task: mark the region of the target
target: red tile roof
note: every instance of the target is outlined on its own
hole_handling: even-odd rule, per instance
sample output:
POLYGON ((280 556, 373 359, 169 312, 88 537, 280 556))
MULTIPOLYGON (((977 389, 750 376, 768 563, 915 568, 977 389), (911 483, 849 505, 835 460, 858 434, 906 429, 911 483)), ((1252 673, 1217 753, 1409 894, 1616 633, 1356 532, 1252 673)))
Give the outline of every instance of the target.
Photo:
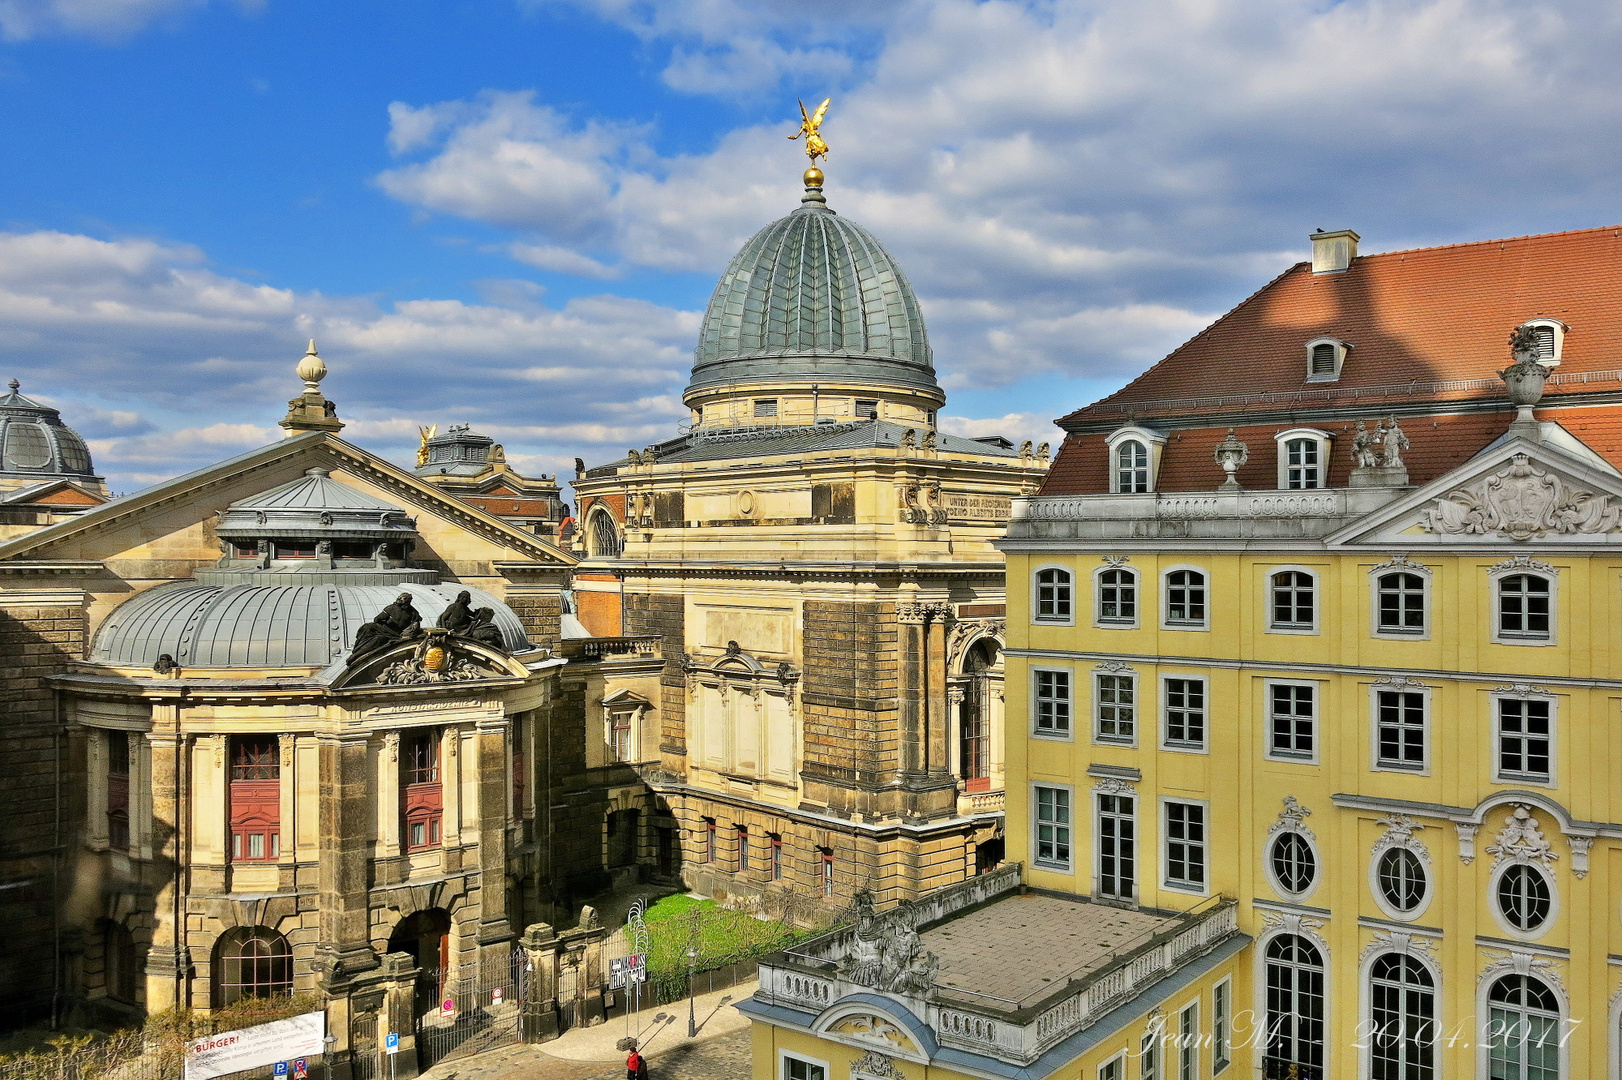
POLYGON ((1297 264, 1118 392, 1059 421, 1067 427, 1100 430, 1133 416, 1196 417, 1201 414, 1424 400, 1504 399, 1496 371, 1509 363, 1507 336, 1520 323, 1542 316, 1567 323, 1561 363, 1546 390, 1550 398, 1599 389, 1622 391, 1622 359, 1622 226, 1362 256, 1344 273, 1313 275, 1308 263, 1297 264), (1307 383, 1305 342, 1328 335, 1352 344, 1338 383, 1307 383))

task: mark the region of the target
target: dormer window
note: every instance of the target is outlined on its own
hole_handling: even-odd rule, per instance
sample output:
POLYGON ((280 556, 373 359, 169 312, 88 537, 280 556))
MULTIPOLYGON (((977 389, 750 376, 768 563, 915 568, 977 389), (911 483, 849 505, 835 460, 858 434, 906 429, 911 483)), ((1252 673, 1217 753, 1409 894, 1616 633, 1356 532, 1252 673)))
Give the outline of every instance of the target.
POLYGON ((1561 358, 1564 334, 1570 328, 1560 320, 1538 318, 1526 321, 1523 326, 1530 327, 1535 333, 1538 347, 1536 358, 1539 363, 1549 367, 1559 366, 1561 358))
POLYGON ((314 559, 317 553, 315 540, 277 540, 274 544, 274 557, 279 560, 298 559, 314 559))
POLYGON ((877 418, 878 400, 855 399, 855 416, 859 418, 877 418))
POLYGON ((1330 435, 1320 430, 1307 428, 1296 428, 1278 433, 1275 437, 1278 448, 1278 488, 1282 490, 1317 489, 1327 487, 1327 476, 1330 457, 1330 435))
POLYGON ((1154 491, 1161 450, 1166 440, 1165 436, 1141 427, 1129 427, 1116 430, 1108 438, 1110 492, 1125 494, 1147 493, 1154 491))
POLYGON ((754 403, 754 417, 776 417, 778 413, 778 399, 756 399, 754 403))
POLYGON ((1318 337, 1306 342, 1307 364, 1307 382, 1327 382, 1338 381, 1350 344, 1332 337, 1318 337))

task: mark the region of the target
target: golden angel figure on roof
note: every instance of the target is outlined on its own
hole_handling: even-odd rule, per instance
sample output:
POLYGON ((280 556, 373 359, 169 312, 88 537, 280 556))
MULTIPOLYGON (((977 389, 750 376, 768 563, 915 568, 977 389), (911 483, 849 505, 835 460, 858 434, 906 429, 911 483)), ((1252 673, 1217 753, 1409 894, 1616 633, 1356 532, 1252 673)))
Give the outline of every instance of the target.
POLYGON ((797 140, 802 134, 806 136, 805 150, 814 167, 819 157, 826 157, 830 149, 818 132, 831 102, 831 97, 823 101, 813 114, 807 112, 803 100, 799 101, 802 122, 799 131, 787 137, 791 140, 797 140))

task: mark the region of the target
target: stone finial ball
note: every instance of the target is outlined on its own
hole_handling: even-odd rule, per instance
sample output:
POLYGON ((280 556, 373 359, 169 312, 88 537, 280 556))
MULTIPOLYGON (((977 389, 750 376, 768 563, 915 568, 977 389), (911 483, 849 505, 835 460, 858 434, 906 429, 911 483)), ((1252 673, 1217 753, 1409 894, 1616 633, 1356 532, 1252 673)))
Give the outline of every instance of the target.
POLYGON ((296 375, 311 388, 315 388, 328 372, 326 365, 317 354, 315 342, 311 340, 307 352, 296 367, 296 375))

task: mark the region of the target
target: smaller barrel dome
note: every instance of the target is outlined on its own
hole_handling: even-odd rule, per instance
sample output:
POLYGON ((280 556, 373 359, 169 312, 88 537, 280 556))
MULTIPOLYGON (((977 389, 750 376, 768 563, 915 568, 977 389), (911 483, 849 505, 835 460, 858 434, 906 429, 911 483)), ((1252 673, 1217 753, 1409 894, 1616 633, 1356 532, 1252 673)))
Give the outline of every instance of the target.
POLYGON ((63 423, 58 410, 41 404, 21 394, 19 381, 13 378, 9 383, 10 394, 0 398, 0 480, 26 479, 37 480, 61 476, 101 482, 95 475, 90 455, 83 437, 63 423))
POLYGON ((439 475, 475 476, 490 471, 490 460, 495 442, 493 438, 472 430, 469 424, 451 425, 448 430, 428 440, 425 445, 427 462, 415 470, 418 476, 439 475))

